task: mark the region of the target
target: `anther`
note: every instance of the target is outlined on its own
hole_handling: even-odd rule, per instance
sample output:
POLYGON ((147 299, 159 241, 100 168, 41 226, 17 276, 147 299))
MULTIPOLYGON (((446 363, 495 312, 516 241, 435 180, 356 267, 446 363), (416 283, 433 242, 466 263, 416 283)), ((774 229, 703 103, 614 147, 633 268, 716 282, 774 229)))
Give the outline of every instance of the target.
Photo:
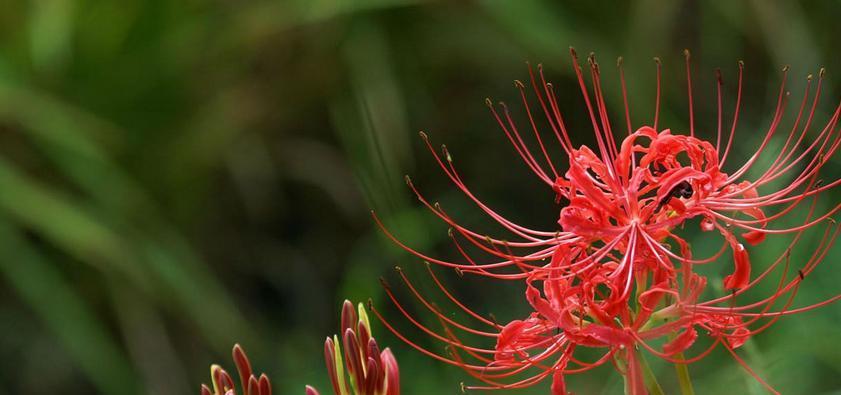
POLYGON ((813 79, 813 75, 812 74, 808 74, 807 77, 807 81, 811 81, 813 79))
POLYGON ((788 72, 790 69, 790 65, 785 65, 782 69, 781 71, 784 72, 788 72))
POLYGON ((621 67, 623 64, 624 60, 622 56, 619 56, 617 59, 617 67, 621 67))
POLYGON ((819 77, 822 78, 824 77, 825 73, 825 68, 822 67, 819 72, 819 77))
POLYGON ((419 134, 422 139, 427 140, 428 140, 428 136, 424 131, 420 131, 419 134))
POLYGON ((661 59, 658 57, 654 57, 653 59, 654 61, 657 65, 661 65, 661 59))
POLYGON ((402 273, 402 267, 398 266, 394 266, 394 270, 398 272, 398 273, 402 273))
POLYGON ((379 281, 382 287, 388 290, 392 289, 384 277, 379 277, 379 281))
POLYGON ((409 175, 405 175, 404 178, 406 184, 410 186, 412 186, 412 182, 410 177, 409 175))
POLYGON ((574 47, 570 46, 569 49, 571 55, 572 55, 576 60, 578 56, 576 51, 574 47))
POLYGON ((464 382, 460 382, 461 393, 466 393, 466 387, 464 382))
POLYGON ((686 60, 689 60, 691 56, 690 51, 688 49, 684 49, 683 53, 686 60))
POLYGON ((454 237, 454 234, 453 229, 451 226, 449 229, 448 227, 447 234, 448 232, 448 237, 454 237))
POLYGON ((463 270, 458 267, 454 267, 454 270, 459 277, 463 277, 464 275, 464 274, 463 270))
POLYGON ((374 309, 373 305, 373 301, 372 298, 368 298, 367 302, 366 304, 369 310, 373 310, 374 309))
POLYGON ((524 89, 525 88, 523 83, 519 80, 514 80, 514 84, 516 88, 520 89, 524 89))
POLYGON ((493 106, 493 104, 490 98, 485 98, 485 104, 490 108, 494 107, 493 106))
POLYGON ((739 59, 738 64, 739 68, 742 69, 743 69, 745 65, 744 61, 740 60, 739 59))

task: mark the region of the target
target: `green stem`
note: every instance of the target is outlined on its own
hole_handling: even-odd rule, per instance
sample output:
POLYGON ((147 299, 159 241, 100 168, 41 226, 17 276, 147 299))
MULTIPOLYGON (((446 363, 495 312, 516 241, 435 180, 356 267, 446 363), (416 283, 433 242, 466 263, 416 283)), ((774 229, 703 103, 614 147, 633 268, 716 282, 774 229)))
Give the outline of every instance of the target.
MULTIPOLYGON (((695 394, 690 377, 688 368, 687 364, 683 363, 675 363, 675 367, 682 395, 693 395, 695 394)), ((676 355, 676 359, 684 360, 683 352, 676 355)))
POLYGON ((661 387, 649 365, 644 357, 641 351, 638 356, 641 366, 643 369, 644 378, 650 395, 665 395, 661 387))

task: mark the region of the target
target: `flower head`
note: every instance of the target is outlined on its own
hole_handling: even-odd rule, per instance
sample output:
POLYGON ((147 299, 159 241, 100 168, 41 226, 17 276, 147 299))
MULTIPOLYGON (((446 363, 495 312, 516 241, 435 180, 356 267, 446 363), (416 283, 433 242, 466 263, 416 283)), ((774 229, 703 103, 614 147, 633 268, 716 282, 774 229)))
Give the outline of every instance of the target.
MULTIPOLYGON (((841 145, 840 104, 822 127, 811 133, 824 75, 822 69, 815 84, 811 74, 791 128, 781 125, 789 97, 785 89, 789 68, 785 67, 773 117, 754 154, 739 166, 725 168, 736 134, 742 97, 743 62, 739 62, 738 87, 733 118, 727 133, 722 122, 722 76, 716 71, 718 109, 715 139, 708 141, 695 133, 689 53, 685 52, 689 106, 689 134, 659 128, 660 62, 657 58, 657 97, 653 123, 633 130, 621 62, 619 68, 627 134, 621 139, 614 133, 601 89, 601 69, 592 54, 588 59, 593 91, 589 91, 575 51, 571 50, 573 64, 597 145, 574 147, 551 84, 546 82, 542 67, 528 71, 538 108, 533 110, 523 82, 515 81, 529 121, 524 129, 514 122, 507 105, 486 100, 494 118, 525 164, 550 190, 561 207, 557 229, 535 230, 516 224, 481 201, 457 172, 452 155, 444 146, 439 156, 425 133, 420 134, 442 170, 465 195, 512 236, 489 237, 462 226, 438 204, 431 204, 407 177, 407 183, 422 203, 451 227, 450 236, 464 262, 451 262, 430 257, 403 243, 374 216, 386 234, 406 250, 428 262, 469 274, 523 282, 526 301, 533 311, 527 317, 501 325, 478 315, 454 298, 429 269, 436 283, 450 300, 489 328, 481 331, 453 321, 420 294, 401 271, 400 276, 420 302, 439 317, 445 333, 436 333, 409 317, 411 322, 449 346, 450 355, 442 356, 410 344, 439 359, 462 367, 486 385, 471 388, 514 388, 527 386, 552 376, 554 393, 565 394, 564 375, 588 370, 611 361, 626 378, 633 393, 645 393, 637 347, 670 361, 683 364, 700 359, 720 343, 750 372, 734 350, 782 316, 818 307, 840 298, 840 294, 818 304, 792 309, 793 300, 801 283, 825 257, 840 231, 833 219, 841 204, 816 213, 818 196, 841 183, 841 179, 821 180, 821 171, 841 145), (750 257, 750 247, 763 243, 768 236, 789 237, 790 243, 783 253, 756 276, 750 257), (697 219, 700 230, 721 236, 722 247, 712 256, 697 258, 682 231, 687 223, 697 219), (695 267, 729 260, 733 265, 720 285, 727 293, 707 300, 707 278, 696 272, 695 267), (552 159, 533 115, 541 111, 566 157, 566 172, 552 159), (790 255, 805 231, 822 228, 820 243, 806 262, 791 263, 790 255), (767 279, 773 271, 781 272, 773 295, 739 305, 746 292, 767 279), (464 345, 457 331, 494 339, 493 349, 464 345), (700 329, 712 339, 711 345, 695 357, 684 358, 682 353, 696 343, 700 329), (603 349, 602 357, 593 362, 579 361, 573 353, 581 346, 603 349), (477 259, 468 250, 482 250, 491 260, 477 259), (653 339, 665 339, 662 348, 649 345, 653 339), (523 379, 519 377, 530 368, 537 372, 523 379), (783 144, 770 144, 782 134, 783 144), (523 129, 534 136, 530 145, 523 129)), ((388 294, 403 313, 408 315, 387 286, 388 294)))

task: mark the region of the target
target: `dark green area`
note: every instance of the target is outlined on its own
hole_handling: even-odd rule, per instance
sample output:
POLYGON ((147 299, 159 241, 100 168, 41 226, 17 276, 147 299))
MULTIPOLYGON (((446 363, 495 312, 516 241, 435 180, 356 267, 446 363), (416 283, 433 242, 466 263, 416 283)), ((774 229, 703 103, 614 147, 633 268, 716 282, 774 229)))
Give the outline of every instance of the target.
MULTIPOLYGON (((791 113, 799 102, 807 75, 824 66, 828 73, 815 124, 821 126, 838 101, 841 76, 841 5, 836 1, 781 2, 679 1, 588 2, 512 1, 427 2, 416 0, 163 1, 11 0, 0 4, 0 394, 108 393, 190 394, 207 380, 211 361, 231 368, 230 347, 240 341, 258 366, 271 375, 277 394, 302 393, 306 382, 328 390, 322 359, 322 340, 336 331, 341 300, 372 300, 401 328, 441 354, 444 348, 417 334, 384 297, 377 278, 384 276, 402 298, 410 298, 391 268, 398 264, 432 296, 434 290, 421 262, 390 244, 375 227, 368 211, 374 208, 399 236, 435 256, 458 259, 443 224, 426 211, 403 184, 407 173, 422 191, 465 224, 493 234, 504 234, 449 183, 416 134, 425 129, 435 144, 446 143, 463 177, 485 202, 526 226, 555 231, 558 211, 553 194, 528 172, 486 110, 484 97, 510 102, 516 118, 526 121, 512 80, 528 78, 525 61, 544 64, 578 144, 593 139, 567 53, 571 44, 583 55, 595 50, 602 65, 607 102, 618 130, 623 123, 614 59, 624 55, 633 125, 651 124, 654 104, 654 55, 664 59, 662 126, 683 132, 689 129, 682 50, 692 50, 697 133, 715 138, 715 67, 724 72, 725 123, 731 118, 738 59, 746 62, 744 101, 731 168, 754 152, 771 120, 782 66, 790 63, 791 113)), ((829 394, 841 387, 841 304, 783 319, 744 346, 742 354, 758 372, 784 394, 829 394)), ((459 393, 459 381, 471 382, 459 369, 440 365, 410 349, 373 322, 379 343, 393 347, 402 368, 405 394, 459 393)), ((467 303, 504 321, 527 314, 521 286, 439 273, 467 303)), ((690 367, 697 394, 765 394, 724 350, 690 367)), ((805 305, 834 296, 841 288, 837 246, 801 289, 794 304, 805 305)), ((570 378, 570 388, 580 394, 620 394, 621 378, 608 367, 570 378)), ((750 250, 756 272, 782 253, 784 236, 750 250)), ((676 392, 677 382, 672 368, 648 356, 667 394, 676 392)), ((685 230, 702 257, 719 246, 696 232, 695 221, 685 230)), ((807 258, 820 237, 814 231, 792 255, 793 266, 807 258)), ((727 259, 708 270, 711 284, 719 284, 732 265, 727 259)), ((824 194, 819 207, 826 210, 838 203, 841 189, 824 194)), ((835 156, 823 175, 828 181, 838 178, 841 158, 835 156)), ((431 327, 438 324, 416 304, 412 307, 431 327)), ((548 383, 515 393, 546 394, 548 383)), ((771 281, 755 295, 765 295, 777 285, 771 281)))

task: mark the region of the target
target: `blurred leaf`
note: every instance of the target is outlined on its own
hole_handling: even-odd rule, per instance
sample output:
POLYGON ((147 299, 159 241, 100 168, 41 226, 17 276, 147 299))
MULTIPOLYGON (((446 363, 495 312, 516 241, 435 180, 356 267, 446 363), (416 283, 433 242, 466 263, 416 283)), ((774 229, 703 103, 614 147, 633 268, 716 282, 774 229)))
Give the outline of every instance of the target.
POLYGON ((81 368, 101 392, 108 394, 131 394, 140 392, 137 381, 132 368, 108 330, 100 322, 100 318, 89 308, 58 270, 54 269, 55 263, 49 261, 15 231, 5 219, 0 219, 0 270, 14 289, 42 319, 77 362, 81 368))

